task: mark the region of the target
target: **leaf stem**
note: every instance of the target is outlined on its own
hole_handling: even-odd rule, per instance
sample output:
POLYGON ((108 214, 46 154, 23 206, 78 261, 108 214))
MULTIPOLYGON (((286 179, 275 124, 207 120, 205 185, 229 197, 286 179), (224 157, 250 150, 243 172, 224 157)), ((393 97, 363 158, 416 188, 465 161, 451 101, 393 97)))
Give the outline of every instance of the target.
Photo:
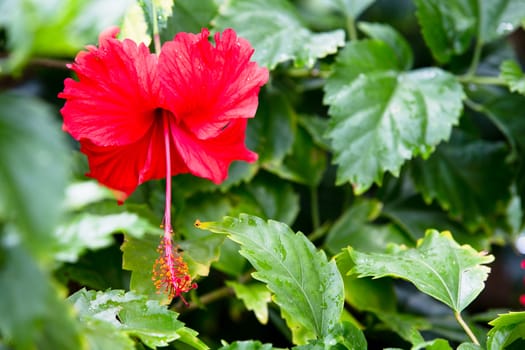
POLYGON ((347 19, 346 24, 348 33, 351 41, 355 41, 358 39, 357 32, 355 24, 355 20, 353 17, 349 16, 347 16, 347 19))
POLYGON ((199 297, 199 302, 190 302, 188 306, 183 308, 182 306, 182 302, 178 303, 174 308, 178 310, 178 313, 191 311, 197 309, 203 305, 206 305, 223 298, 228 297, 234 294, 233 289, 227 286, 217 289, 212 291, 199 297))
POLYGON ((320 226, 320 220, 319 207, 318 198, 317 187, 315 186, 310 186, 310 205, 312 221, 313 231, 316 231, 320 226))
POLYGON ((315 67, 310 69, 306 68, 291 68, 287 69, 286 74, 291 77, 294 78, 327 78, 331 73, 331 71, 325 70, 321 70, 315 67))
POLYGON ((517 151, 517 147, 516 143, 514 139, 510 134, 509 130, 505 126, 503 123, 481 104, 475 102, 468 98, 464 100, 465 105, 474 111, 484 114, 499 130, 503 135, 505 135, 510 145, 511 151, 507 157, 507 160, 511 161, 516 159, 518 155, 517 151))
POLYGON ((476 73, 479 63, 481 55, 482 48, 482 44, 481 40, 477 39, 475 45, 473 57, 469 68, 467 72, 466 76, 472 76, 476 73))
POLYGON ((470 328, 467 324, 463 319, 460 313, 460 312, 455 311, 454 314, 456 319, 461 326, 472 341, 474 344, 479 345, 480 345, 479 341, 478 340, 470 328))
POLYGON ((325 222, 325 223, 316 229, 310 234, 307 237, 309 240, 313 242, 321 238, 327 234, 332 224, 331 222, 325 222))
POLYGON ((486 112, 484 107, 468 98, 467 97, 464 101, 466 106, 467 106, 474 111, 475 111, 479 113, 484 113, 486 112))
POLYGON ((462 83, 472 83, 482 85, 497 85, 506 86, 507 84, 504 80, 499 77, 491 76, 478 76, 466 74, 468 75, 458 76, 458 80, 462 83))
MULTIPOLYGON (((190 302, 185 308, 182 300, 175 305, 170 308, 173 309, 180 313, 191 311, 199 308, 203 306, 224 298, 234 295, 234 291, 231 287, 225 286, 202 295, 198 297, 198 302, 190 302)), ((238 282, 244 284, 251 280, 251 273, 254 271, 250 271, 238 277, 238 282)))

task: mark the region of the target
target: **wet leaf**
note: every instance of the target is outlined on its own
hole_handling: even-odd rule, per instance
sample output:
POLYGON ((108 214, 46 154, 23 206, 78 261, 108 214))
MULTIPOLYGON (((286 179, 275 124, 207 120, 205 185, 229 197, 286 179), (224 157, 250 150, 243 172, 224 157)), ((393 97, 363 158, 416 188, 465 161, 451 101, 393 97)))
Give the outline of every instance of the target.
MULTIPOLYGON (((146 296, 120 290, 109 290, 104 292, 88 291, 83 289, 67 298, 77 311, 82 324, 89 328, 97 325, 91 334, 93 342, 98 343, 100 337, 103 342, 111 342, 114 335, 124 341, 123 336, 128 337, 133 336, 138 338, 146 345, 152 348, 159 346, 166 346, 171 342, 179 337, 177 331, 183 327, 183 323, 177 320, 178 314, 168 310, 166 306, 160 305, 158 301, 148 300, 146 296)), ((131 349, 134 343, 131 341, 131 349)))
POLYGON ((265 221, 257 217, 241 215, 237 218, 227 217, 221 222, 215 222, 197 223, 198 227, 213 232, 227 234, 230 239, 238 243, 241 247, 240 253, 247 258, 256 270, 253 277, 267 284, 268 288, 274 295, 274 302, 280 306, 285 318, 292 319, 301 329, 291 329, 296 335, 295 341, 299 344, 315 337, 322 337, 328 334, 330 330, 338 321, 342 311, 343 303, 343 281, 334 261, 328 261, 324 252, 316 250, 315 246, 301 233, 294 234, 289 227, 284 224, 271 220, 265 221), (297 340, 297 334, 301 335, 297 340))
POLYGON ((438 143, 449 138, 453 126, 457 123, 462 110, 463 90, 456 78, 449 73, 437 68, 425 68, 407 72, 401 72, 397 61, 390 58, 397 55, 388 44, 377 40, 366 40, 348 44, 338 55, 333 74, 328 78, 325 88, 324 102, 329 105, 330 125, 327 133, 332 142, 332 147, 335 153, 334 161, 338 166, 337 185, 349 181, 354 187, 354 193, 360 194, 366 191, 373 183, 382 184, 384 172, 389 172, 397 176, 403 163, 417 154, 427 158, 438 143))
POLYGON ((490 269, 483 265, 493 261, 495 257, 475 251, 471 246, 461 246, 455 242, 448 231, 441 234, 434 230, 428 230, 424 238, 418 242, 417 248, 409 248, 393 245, 390 253, 385 254, 377 253, 362 253, 348 247, 348 253, 356 264, 349 272, 361 277, 370 276, 377 278, 388 276, 402 278, 412 283, 421 291, 444 303, 456 312, 461 312, 475 299, 484 288, 484 284, 490 269))

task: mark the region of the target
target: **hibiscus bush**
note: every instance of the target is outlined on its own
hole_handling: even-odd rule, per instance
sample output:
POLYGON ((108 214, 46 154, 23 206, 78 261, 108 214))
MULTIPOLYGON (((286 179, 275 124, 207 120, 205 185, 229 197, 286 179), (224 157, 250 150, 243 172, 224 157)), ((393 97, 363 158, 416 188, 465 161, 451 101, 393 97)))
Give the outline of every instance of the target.
POLYGON ((408 349, 523 349, 525 345, 525 289, 523 282, 525 171, 525 3, 521 0, 292 0, 1 0, 0 5, 0 349, 8 349, 408 349))

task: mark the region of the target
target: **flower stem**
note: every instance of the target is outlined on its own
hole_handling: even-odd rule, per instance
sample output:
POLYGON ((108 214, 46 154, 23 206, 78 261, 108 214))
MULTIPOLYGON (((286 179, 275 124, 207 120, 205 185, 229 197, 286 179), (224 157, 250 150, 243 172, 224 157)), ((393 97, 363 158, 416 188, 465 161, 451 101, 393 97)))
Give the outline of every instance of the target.
POLYGON ((460 312, 455 311, 454 314, 456 319, 461 326, 472 341, 474 344, 479 345, 480 345, 479 341, 478 340, 472 331, 467 324, 463 319, 460 313, 460 312))
POLYGON ((159 55, 161 50, 160 34, 158 22, 157 10, 154 1, 152 1, 152 20, 153 30, 152 37, 154 44, 154 49, 156 54, 159 55))

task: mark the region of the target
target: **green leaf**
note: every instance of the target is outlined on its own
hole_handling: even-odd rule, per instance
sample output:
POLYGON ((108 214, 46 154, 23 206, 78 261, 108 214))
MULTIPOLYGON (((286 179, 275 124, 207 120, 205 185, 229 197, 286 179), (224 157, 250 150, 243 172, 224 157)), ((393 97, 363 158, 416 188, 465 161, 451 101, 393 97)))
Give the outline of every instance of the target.
POLYGON ((220 350, 270 350, 274 349, 271 344, 262 344, 261 342, 252 340, 247 340, 249 341, 236 341, 230 344, 227 344, 227 343, 223 341, 223 346, 218 349, 220 350))
POLYGON ((431 50, 433 55, 439 62, 444 63, 448 62, 452 56, 463 54, 468 49, 475 34, 478 16, 476 3, 479 0, 454 0, 445 2, 438 0, 414 0, 417 7, 416 14, 420 24, 425 41, 431 50))
POLYGON ((525 312, 511 312, 502 315, 488 323, 494 327, 488 332, 487 339, 487 350, 495 350, 504 349, 518 339, 525 339, 525 312))
POLYGON ((349 181, 353 184, 355 193, 360 194, 367 190, 374 182, 381 185, 384 172, 388 171, 397 176, 401 167, 405 161, 413 156, 420 154, 427 157, 438 143, 450 136, 452 126, 456 124, 462 111, 463 90, 455 77, 439 68, 426 68, 408 72, 399 73, 400 66, 391 58, 396 56, 394 50, 383 42, 376 40, 367 40, 348 44, 346 48, 338 55, 333 74, 327 79, 324 102, 329 105, 331 120, 328 132, 335 154, 334 162, 338 165, 337 185, 349 181))
POLYGON ((361 15, 363 11, 367 9, 375 0, 331 0, 332 3, 345 14, 346 17, 350 18, 355 19, 361 15))
POLYGON ((216 14, 218 10, 217 6, 213 0, 201 0, 197 1, 189 0, 177 0, 173 2, 172 14, 167 20, 166 26, 160 33, 162 41, 172 40, 175 35, 179 32, 199 33, 201 29, 209 27, 211 21, 216 14))
POLYGON ((235 29, 239 36, 247 39, 255 49, 253 59, 261 65, 273 69, 278 64, 292 59, 296 66, 312 67, 316 60, 336 52, 338 48, 344 45, 344 32, 340 30, 323 33, 313 33, 303 25, 296 10, 292 4, 287 1, 275 0, 253 0, 249 1, 237 0, 230 0, 223 3, 219 9, 219 16, 213 22, 216 28, 221 31, 229 27, 235 29))
POLYGON ((343 305, 343 281, 334 261, 328 262, 324 253, 316 250, 315 246, 301 233, 294 234, 289 227, 281 223, 270 220, 266 222, 259 218, 240 214, 239 218, 225 217, 222 222, 215 222, 199 223, 199 227, 213 232, 227 234, 229 238, 241 245, 240 253, 247 258, 257 271, 252 276, 267 284, 268 288, 274 293, 274 300, 281 308, 283 314, 290 316, 303 329, 291 331, 306 331, 308 335, 301 339, 303 343, 311 336, 322 337, 328 334, 330 329, 337 323, 341 314, 343 305))
POLYGON ((358 28, 370 37, 374 39, 377 39, 382 41, 389 45, 394 51, 397 62, 396 66, 401 68, 403 71, 412 68, 413 62, 413 55, 411 47, 403 36, 392 27, 386 24, 363 22, 358 22, 358 28))
POLYGON ((61 209, 67 177, 67 150, 64 136, 55 120, 49 106, 34 98, 4 93, 0 95, 0 160, 0 218, 11 220, 16 225, 24 243, 32 252, 38 256, 49 254, 50 248, 54 243, 52 236, 53 230, 61 214, 61 209))
POLYGON ((352 324, 348 322, 340 322, 333 327, 326 336, 321 339, 312 341, 308 344, 294 347, 291 349, 302 350, 311 350, 334 349, 339 349, 358 350, 367 349, 367 343, 362 331, 352 324))
POLYGON ((517 92, 525 95, 525 75, 518 64, 518 63, 512 60, 506 60, 501 63, 500 70, 500 78, 504 80, 507 84, 511 92, 517 92))
POLYGON ((258 320, 262 324, 267 324, 268 320, 268 305, 271 301, 271 294, 265 285, 257 283, 248 284, 243 284, 232 281, 227 281, 226 284, 234 290, 236 296, 243 301, 247 309, 253 311, 258 320))
POLYGON ((0 5, 0 26, 5 27, 7 31, 8 47, 10 51, 10 56, 3 66, 6 71, 18 70, 31 56, 46 56, 61 57, 68 55, 73 55, 89 43, 95 43, 100 33, 109 27, 118 24, 131 2, 130 0, 115 0, 109 7, 105 0, 80 0, 48 1, 44 2, 37 0, 4 0, 0 5))
MULTIPOLYGON (((87 291, 83 289, 67 298, 77 311, 80 319, 83 324, 89 327, 93 322, 102 321, 105 327, 111 326, 115 335, 123 334, 136 337, 149 347, 166 346, 171 342, 179 337, 177 330, 183 327, 183 323, 177 320, 178 314, 168 310, 166 306, 160 305, 158 301, 148 300, 146 296, 120 290, 109 290, 105 292, 87 291)), ((111 334, 100 334, 104 338, 111 334)), ((95 337, 99 337, 98 333, 93 335, 95 337)))
POLYGON ((398 229, 392 225, 373 225, 370 222, 376 219, 381 212, 382 205, 379 201, 373 200, 359 200, 341 215, 333 225, 328 233, 324 243, 328 251, 333 253, 337 253, 347 246, 350 245, 359 250, 370 252, 382 252, 385 250, 387 243, 394 243, 412 245, 414 244, 398 229))
POLYGON ((357 274, 361 277, 370 276, 377 278, 389 276, 405 279, 412 283, 421 291, 444 303, 456 312, 460 312, 468 306, 484 288, 484 282, 490 270, 488 267, 482 265, 493 261, 493 256, 477 252, 469 246, 459 246, 452 238, 449 232, 438 233, 434 230, 428 230, 424 238, 418 242, 417 248, 408 248, 401 246, 392 246, 392 252, 385 254, 373 253, 369 254, 356 251, 348 247, 348 252, 356 265, 350 272, 357 274))
POLYGON ((55 232, 55 238, 58 244, 57 251, 55 257, 58 261, 73 262, 77 260, 79 255, 83 253, 86 249, 90 249, 94 250, 106 247, 114 243, 113 234, 118 232, 122 232, 136 237, 140 237, 147 233, 161 235, 162 231, 158 226, 154 226, 147 220, 133 213, 123 212, 118 214, 106 215, 79 214, 68 222, 59 226, 55 232))
POLYGON ((77 326, 71 314, 71 310, 62 302, 60 292, 52 284, 49 276, 38 267, 35 261, 23 247, 18 245, 10 246, 6 244, 12 234, 0 231, 0 289, 2 293, 0 300, 0 314, 5 316, 0 318, 0 331, 3 340, 7 343, 8 347, 12 346, 17 349, 47 348, 63 350, 80 348, 81 344, 77 326))
POLYGON ((491 142, 478 139, 473 139, 462 134, 456 133, 449 143, 441 145, 431 157, 425 161, 418 159, 412 163, 412 176, 416 186, 422 194, 427 203, 436 200, 443 209, 449 212, 451 216, 464 222, 467 228, 473 230, 479 227, 490 227, 491 216, 495 218, 497 207, 510 200, 510 188, 512 177, 512 171, 505 159, 507 152, 506 146, 501 142, 491 142))

